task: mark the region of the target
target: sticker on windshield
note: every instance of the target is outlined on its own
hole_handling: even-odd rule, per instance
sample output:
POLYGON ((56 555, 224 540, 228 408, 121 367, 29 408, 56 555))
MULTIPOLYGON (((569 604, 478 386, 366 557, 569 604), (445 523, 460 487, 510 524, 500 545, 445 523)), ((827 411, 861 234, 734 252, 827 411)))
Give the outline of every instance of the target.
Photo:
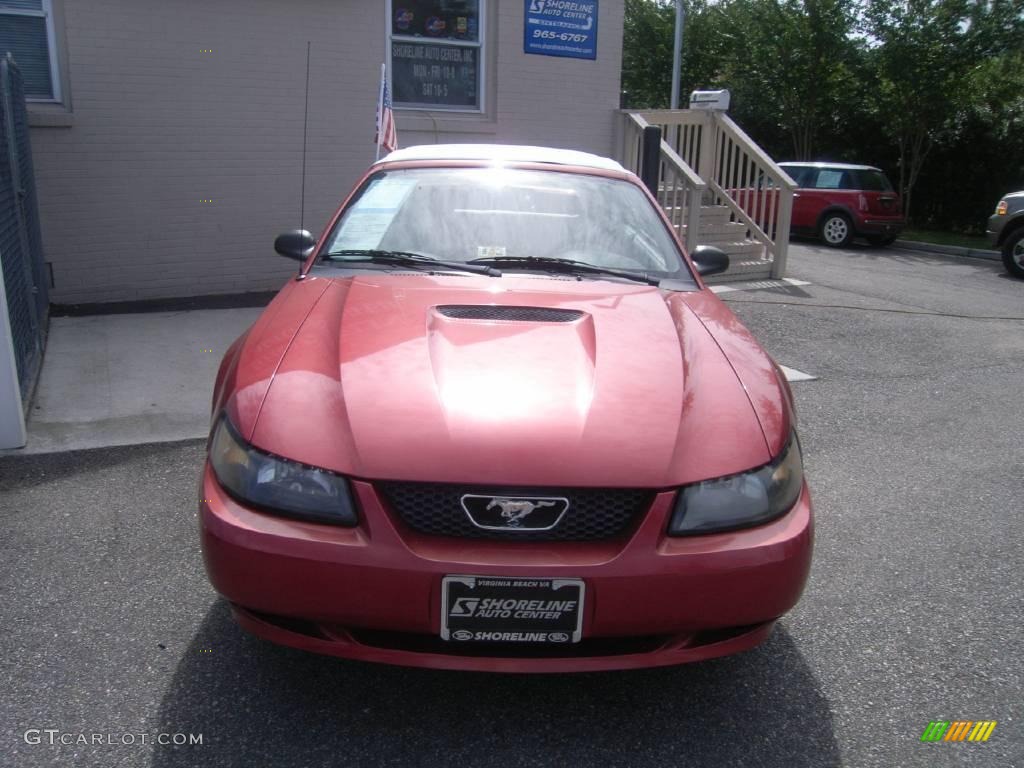
POLYGON ((477 246, 477 258, 501 258, 506 256, 506 246, 477 246))
POLYGON ((389 177, 372 181, 370 186, 354 205, 352 211, 396 212, 403 204, 416 183, 415 179, 389 177))
POLYGON ((377 249, 388 229, 394 217, 394 213, 388 212, 368 212, 352 211, 346 217, 341 229, 330 248, 331 251, 350 250, 364 250, 377 249))
POLYGON ((416 184, 415 179, 407 179, 387 177, 371 182, 370 186, 350 208, 334 241, 329 250, 365 250, 378 248, 397 213, 416 184))

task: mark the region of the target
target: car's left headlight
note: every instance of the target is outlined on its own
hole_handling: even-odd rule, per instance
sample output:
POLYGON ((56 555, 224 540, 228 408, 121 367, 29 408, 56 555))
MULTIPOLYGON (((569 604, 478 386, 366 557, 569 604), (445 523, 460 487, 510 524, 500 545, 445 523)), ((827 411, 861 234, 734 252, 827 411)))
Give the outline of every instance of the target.
POLYGON ((356 526, 357 519, 348 482, 344 477, 328 470, 314 467, 272 455, 245 443, 225 416, 217 422, 210 444, 209 460, 218 481, 229 493, 240 501, 270 512, 321 522, 347 526, 356 526))
POLYGON ((786 447, 776 459, 761 468, 733 476, 700 482, 680 488, 669 526, 669 534, 676 536, 708 533, 753 526, 769 522, 792 509, 800 495, 803 484, 802 458, 798 439, 794 433, 786 447))

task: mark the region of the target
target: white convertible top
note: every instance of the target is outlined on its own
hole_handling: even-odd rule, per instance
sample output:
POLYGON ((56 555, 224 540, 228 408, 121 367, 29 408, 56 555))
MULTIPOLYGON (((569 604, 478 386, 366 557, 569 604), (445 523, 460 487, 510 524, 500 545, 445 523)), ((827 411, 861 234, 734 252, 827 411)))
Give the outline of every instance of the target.
POLYGON ((481 160, 502 163, 536 163, 579 166, 621 172, 625 170, 619 163, 610 159, 582 151, 531 146, 490 144, 438 144, 434 145, 419 145, 397 150, 382 158, 380 162, 401 162, 417 160, 481 160))

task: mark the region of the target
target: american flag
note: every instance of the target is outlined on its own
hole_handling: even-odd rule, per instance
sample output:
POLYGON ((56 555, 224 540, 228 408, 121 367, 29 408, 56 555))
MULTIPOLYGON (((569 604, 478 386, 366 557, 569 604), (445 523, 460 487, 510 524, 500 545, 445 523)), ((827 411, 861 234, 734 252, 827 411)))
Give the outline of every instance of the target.
POLYGON ((390 153, 398 148, 397 134, 392 105, 392 101, 386 78, 386 71, 382 65, 382 76, 380 96, 377 113, 375 142, 378 146, 378 158, 382 149, 390 153))

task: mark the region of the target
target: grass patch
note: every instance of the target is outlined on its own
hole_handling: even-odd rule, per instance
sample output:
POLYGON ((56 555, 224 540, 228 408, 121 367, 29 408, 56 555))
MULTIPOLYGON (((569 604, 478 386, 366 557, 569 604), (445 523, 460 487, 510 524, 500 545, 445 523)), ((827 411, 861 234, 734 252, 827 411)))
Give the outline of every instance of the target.
POLYGON ((989 250, 993 248, 989 243, 987 238, 983 236, 977 236, 948 232, 913 229, 906 229, 900 234, 900 239, 914 241, 984 250, 989 250))

